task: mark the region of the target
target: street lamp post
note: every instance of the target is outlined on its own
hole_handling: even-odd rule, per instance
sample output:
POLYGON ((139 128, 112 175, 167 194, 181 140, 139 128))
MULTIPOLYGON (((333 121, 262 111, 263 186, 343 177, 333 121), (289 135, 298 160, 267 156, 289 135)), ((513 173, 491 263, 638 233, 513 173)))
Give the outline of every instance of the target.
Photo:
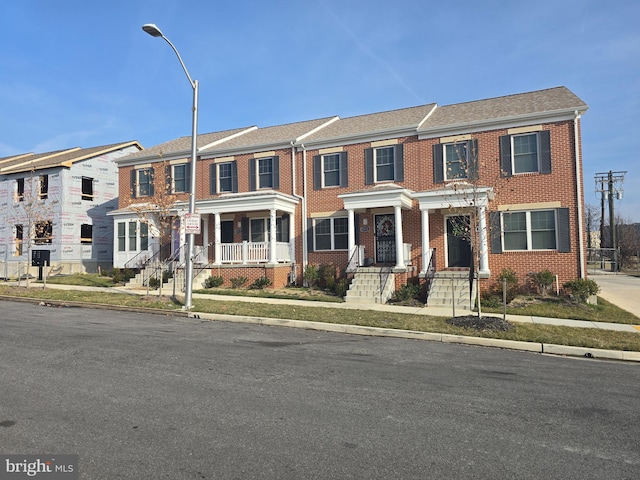
MULTIPOLYGON (((191 166, 190 190, 189 203, 189 214, 195 214, 196 176, 197 146, 198 97, 198 81, 192 79, 177 49, 168 38, 164 36, 158 27, 154 24, 146 24, 141 27, 145 32, 154 37, 160 37, 166 41, 171 47, 175 53, 184 71, 193 90, 192 123, 191 166)), ((193 273, 193 262, 195 233, 187 233, 187 241, 185 291, 185 303, 184 308, 188 309, 192 308, 193 273)))

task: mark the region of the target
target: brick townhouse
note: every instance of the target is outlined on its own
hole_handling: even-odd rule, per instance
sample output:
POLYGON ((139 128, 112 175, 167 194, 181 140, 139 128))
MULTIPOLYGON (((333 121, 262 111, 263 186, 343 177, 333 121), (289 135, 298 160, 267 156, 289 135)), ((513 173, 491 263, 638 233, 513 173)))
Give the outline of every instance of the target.
MULTIPOLYGON (((276 287, 301 279, 306 266, 328 264, 360 276, 383 271, 388 293, 411 280, 465 276, 473 269, 486 289, 506 267, 513 269, 524 283, 529 273, 550 269, 561 282, 585 276, 580 120, 588 106, 565 86, 556 88, 444 106, 431 104, 346 118, 333 117, 263 128, 251 127, 198 135, 196 211, 201 215, 202 233, 196 237, 196 261, 204 275, 222 276, 226 282, 235 277, 268 277, 276 287)), ((181 257, 185 236, 180 220, 188 205, 190 137, 183 137, 118 159, 120 184, 118 211, 114 211, 114 266, 143 267, 165 243, 164 256, 181 257), (167 212, 172 218, 169 237, 161 242, 157 227, 145 214, 170 200, 167 212)), ((381 284, 374 301, 384 301, 381 284)))

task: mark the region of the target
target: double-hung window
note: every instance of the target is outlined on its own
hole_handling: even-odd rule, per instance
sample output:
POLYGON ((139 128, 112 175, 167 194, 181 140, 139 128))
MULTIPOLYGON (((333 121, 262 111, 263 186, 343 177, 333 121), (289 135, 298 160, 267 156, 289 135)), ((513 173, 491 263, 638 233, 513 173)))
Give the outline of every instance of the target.
POLYGON ((219 164, 219 192, 233 192, 233 173, 232 166, 233 166, 231 162, 227 162, 219 164))
POLYGON ((328 187, 348 186, 348 174, 347 151, 315 155, 313 159, 314 189, 317 190, 328 187))
POLYGON ((395 179, 394 156, 394 147, 382 147, 374 149, 374 154, 375 170, 374 174, 377 182, 388 181, 392 181, 395 179))
POLYGON ((500 150, 502 175, 506 176, 535 173, 547 174, 551 173, 551 161, 550 132, 545 130, 515 134, 500 137, 500 150))
POLYGON ((271 156, 269 157, 255 158, 249 161, 250 169, 249 175, 250 177, 250 190, 253 191, 261 189, 279 189, 279 156, 271 156))
POLYGON ((346 250, 348 247, 348 218, 344 217, 330 217, 332 218, 315 219, 314 224, 314 250, 320 251, 339 250, 346 250))
POLYGON ((433 161, 434 183, 440 183, 462 179, 466 179, 477 180, 478 176, 477 160, 478 156, 478 143, 477 139, 471 139, 450 143, 439 143, 433 145, 433 161))
POLYGON ((267 188, 273 188, 273 158, 262 158, 257 160, 258 174, 258 189, 267 188))
POLYGON ((515 250, 552 250, 556 249, 557 242, 556 233, 556 219, 555 210, 543 210, 539 211, 532 211, 503 213, 502 219, 503 223, 504 251, 515 250))
MULTIPOLYGON (((270 227, 271 223, 270 218, 252 218, 250 221, 250 242, 266 242, 270 240, 270 227)), ((282 242, 287 241, 286 238, 288 234, 283 228, 283 217, 276 217, 276 242, 282 242)))
POLYGON ((237 163, 234 159, 233 161, 228 161, 212 163, 210 167, 210 192, 212 195, 218 193, 234 193, 238 191, 238 184, 237 163))
POLYGON ((136 194, 138 197, 149 196, 154 196, 153 187, 153 176, 151 167, 142 169, 135 170, 136 176, 136 185, 137 187, 136 194))
POLYGON ((183 164, 172 165, 172 193, 178 193, 187 192, 189 188, 188 182, 189 178, 189 165, 185 163, 183 164))
POLYGON ((403 144, 396 144, 388 146, 382 146, 365 149, 365 184, 369 185, 380 182, 397 181, 395 182, 404 181, 404 169, 403 144))

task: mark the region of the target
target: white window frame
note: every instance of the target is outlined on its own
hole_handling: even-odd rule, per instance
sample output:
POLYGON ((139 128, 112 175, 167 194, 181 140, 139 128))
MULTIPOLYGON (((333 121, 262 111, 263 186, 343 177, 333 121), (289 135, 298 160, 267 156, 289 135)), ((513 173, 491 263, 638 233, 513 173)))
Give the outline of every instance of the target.
POLYGON ((540 140, 538 132, 527 132, 529 133, 516 134, 510 135, 511 149, 511 161, 512 175, 524 175, 534 173, 539 173, 541 169, 540 166, 540 140), (529 171, 523 171, 521 172, 516 170, 516 163, 515 142, 515 138, 530 137, 535 135, 536 155, 536 169, 529 171))
MULTIPOLYGON (((251 242, 255 242, 252 240, 253 232, 253 226, 252 228, 253 221, 259 220, 262 221, 262 232, 263 240, 259 240, 255 241, 257 243, 270 241, 270 235, 271 231, 270 226, 270 217, 254 217, 249 219, 249 238, 251 242)), ((282 216, 276 216, 276 241, 281 242, 283 234, 282 229, 282 216)))
MULTIPOLYGON (((557 251, 559 243, 558 234, 558 218, 557 209, 544 209, 542 210, 532 210, 508 212, 502 212, 501 217, 501 223, 503 226, 501 234, 502 238, 502 251, 505 252, 532 251, 557 251), (554 220, 554 232, 555 248, 533 248, 533 231, 531 221, 531 214, 537 212, 552 212, 554 220), (511 233, 505 230, 505 216, 508 215, 521 214, 525 213, 526 237, 527 249, 508 249, 505 245, 505 234, 511 233)), ((542 230, 534 230, 538 232, 542 230)))
POLYGON ((321 155, 321 184, 322 188, 330 188, 339 187, 341 184, 343 179, 341 177, 341 153, 333 153, 331 154, 325 154, 321 155), (326 180, 326 175, 327 171, 325 168, 325 159, 328 159, 330 157, 337 157, 337 169, 335 170, 330 170, 331 173, 337 170, 337 182, 336 184, 327 185, 326 180))
POLYGON ((336 248, 336 244, 335 219, 341 219, 346 220, 347 224, 347 232, 338 234, 341 235, 346 235, 348 240, 348 217, 325 217, 321 218, 317 218, 313 220, 313 245, 314 251, 322 252, 339 251, 348 251, 348 245, 344 248, 336 248), (317 248, 317 223, 323 221, 330 221, 330 238, 331 248, 327 249, 323 248, 317 248))
POLYGON ((189 163, 181 163, 179 164, 175 164, 171 166, 171 183, 172 193, 189 193, 189 186, 187 181, 189 178, 189 163), (176 171, 177 167, 184 167, 184 190, 176 190, 176 171))
POLYGON ((274 157, 266 157, 262 158, 256 158, 256 189, 273 189, 274 179, 273 163, 274 157), (267 174, 261 172, 261 164, 266 161, 270 162, 270 171, 271 185, 267 186, 262 186, 262 175, 266 176, 267 174))
POLYGON ((467 142, 455 142, 451 143, 447 143, 442 145, 443 150, 442 154, 443 168, 444 175, 443 176, 445 181, 449 181, 462 180, 468 179, 469 159, 469 152, 467 148, 467 142), (455 153, 456 149, 456 146, 462 146, 465 150, 466 158, 463 160, 458 156, 457 164, 458 163, 466 162, 466 168, 462 168, 463 176, 449 177, 448 171, 449 172, 448 164, 450 163, 447 155, 448 147, 452 147, 455 153))
POLYGON ((136 197, 147 197, 152 196, 150 193, 153 180, 151 172, 152 172, 152 168, 141 168, 136 170, 136 197), (144 184, 148 186, 148 192, 144 194, 141 193, 141 188, 142 184, 140 180, 141 176, 143 172, 147 173, 148 182, 144 184))
MULTIPOLYGON (((394 146, 384 146, 373 148, 373 163, 374 183, 385 182, 394 182, 397 175, 396 168, 396 152, 394 146), (378 153, 383 150, 390 150, 391 152, 392 161, 391 164, 393 168, 393 174, 391 179, 387 179, 381 180, 378 179, 378 153)), ((387 162, 385 166, 389 165, 387 162)))
POLYGON ((221 162, 216 164, 216 191, 219 193, 229 193, 233 192, 233 160, 228 162, 221 162), (221 176, 221 170, 220 170, 222 166, 226 166, 230 169, 230 173, 229 177, 224 178, 229 178, 230 184, 228 189, 222 189, 221 176))

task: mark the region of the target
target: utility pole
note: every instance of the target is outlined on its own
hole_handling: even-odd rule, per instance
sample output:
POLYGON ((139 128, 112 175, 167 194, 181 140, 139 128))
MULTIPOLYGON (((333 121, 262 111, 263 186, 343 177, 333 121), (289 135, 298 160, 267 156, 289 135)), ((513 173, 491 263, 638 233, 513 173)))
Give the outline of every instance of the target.
POLYGON ((605 200, 608 200, 609 220, 609 234, 610 246, 613 250, 613 259, 612 270, 618 271, 617 245, 614 200, 616 199, 620 200, 623 196, 623 189, 624 175, 628 172, 624 171, 610 172, 596 173, 595 177, 596 187, 596 193, 601 193, 601 247, 604 240, 604 226, 605 200))

